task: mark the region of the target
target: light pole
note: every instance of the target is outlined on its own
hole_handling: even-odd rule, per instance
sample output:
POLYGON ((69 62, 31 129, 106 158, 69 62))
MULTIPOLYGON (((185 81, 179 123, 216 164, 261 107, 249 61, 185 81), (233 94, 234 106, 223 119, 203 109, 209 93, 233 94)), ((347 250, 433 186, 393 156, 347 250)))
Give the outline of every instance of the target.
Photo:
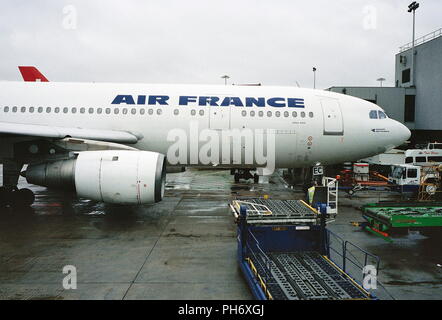
POLYGON ((317 68, 315 67, 313 67, 314 79, 314 85, 313 87, 315 90, 316 86, 316 74, 317 68))
POLYGON ((382 87, 383 80, 384 81, 387 79, 380 77, 382 78, 379 78, 376 80, 380 82, 380 87, 382 87))
POLYGON ((408 6, 408 12, 411 13, 412 11, 413 15, 413 26, 412 45, 412 59, 411 78, 411 83, 413 87, 415 84, 415 75, 414 77, 415 71, 415 12, 419 7, 419 3, 418 3, 415 1, 408 6))
POLYGON ((227 81, 230 77, 228 75, 224 75, 220 77, 223 78, 225 82, 225 85, 227 85, 227 81))

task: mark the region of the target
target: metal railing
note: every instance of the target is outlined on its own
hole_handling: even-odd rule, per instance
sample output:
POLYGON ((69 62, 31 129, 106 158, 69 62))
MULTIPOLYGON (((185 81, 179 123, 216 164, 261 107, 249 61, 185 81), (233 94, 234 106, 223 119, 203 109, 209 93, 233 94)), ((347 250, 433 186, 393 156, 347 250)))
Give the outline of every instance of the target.
MULTIPOLYGON (((442 36, 442 28, 441 28, 437 30, 436 30, 417 39, 414 41, 415 46, 420 45, 434 39, 439 37, 442 36)), ((412 48, 413 44, 413 42, 410 42, 400 47, 400 53, 401 53, 412 48)))

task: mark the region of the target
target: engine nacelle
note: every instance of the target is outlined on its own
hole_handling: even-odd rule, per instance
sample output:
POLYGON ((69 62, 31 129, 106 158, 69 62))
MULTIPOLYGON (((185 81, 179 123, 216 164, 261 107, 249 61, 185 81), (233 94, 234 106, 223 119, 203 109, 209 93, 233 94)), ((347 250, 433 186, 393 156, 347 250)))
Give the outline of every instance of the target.
POLYGON ((26 172, 26 178, 29 183, 51 187, 75 190, 78 196, 107 203, 124 204, 147 204, 161 201, 164 195, 166 169, 165 156, 156 152, 140 151, 111 150, 107 151, 90 151, 80 152, 76 159, 29 165, 26 172))

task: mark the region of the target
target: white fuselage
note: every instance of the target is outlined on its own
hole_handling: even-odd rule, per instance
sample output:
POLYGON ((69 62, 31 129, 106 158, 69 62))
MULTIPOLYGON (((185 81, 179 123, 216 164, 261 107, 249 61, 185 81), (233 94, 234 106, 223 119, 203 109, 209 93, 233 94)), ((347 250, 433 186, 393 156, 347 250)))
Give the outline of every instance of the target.
MULTIPOLYGON (((383 111, 376 105, 357 98, 325 91, 287 87, 213 86, 201 85, 82 83, 62 83, 52 82, 44 83, 2 82, 0 96, 0 121, 10 123, 125 131, 130 132, 142 138, 132 146, 141 150, 147 150, 166 154, 175 141, 171 132, 186 132, 189 139, 197 139, 197 152, 201 152, 208 135, 214 137, 233 129, 253 131, 263 129, 273 133, 275 138, 275 166, 287 168, 311 166, 318 162, 325 164, 332 164, 360 159, 384 152, 403 143, 410 135, 410 131, 397 121, 388 118, 378 119, 369 117, 370 110, 383 111), (223 102, 229 101, 228 105, 220 106, 223 102), (199 136, 205 130, 204 137, 199 136)), ((178 163, 178 165, 217 165, 251 167, 250 163, 235 163, 232 151, 229 160, 221 151, 218 160, 203 161, 198 157, 191 159, 192 146, 187 149, 187 163, 178 163)), ((242 141, 243 152, 248 153, 242 141)), ((223 141, 218 141, 221 149, 223 141)))

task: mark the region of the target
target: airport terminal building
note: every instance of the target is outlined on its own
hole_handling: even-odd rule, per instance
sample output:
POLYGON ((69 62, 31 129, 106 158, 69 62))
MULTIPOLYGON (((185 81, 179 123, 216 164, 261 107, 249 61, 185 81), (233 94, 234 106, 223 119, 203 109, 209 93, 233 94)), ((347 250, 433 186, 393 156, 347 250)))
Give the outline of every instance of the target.
POLYGON ((412 59, 412 43, 402 46, 395 58, 395 87, 362 87, 348 86, 332 87, 326 90, 350 95, 364 99, 377 104, 386 110, 390 117, 403 123, 412 131, 411 144, 435 141, 442 141, 442 28, 415 40, 415 51, 414 84, 413 80, 412 59))

